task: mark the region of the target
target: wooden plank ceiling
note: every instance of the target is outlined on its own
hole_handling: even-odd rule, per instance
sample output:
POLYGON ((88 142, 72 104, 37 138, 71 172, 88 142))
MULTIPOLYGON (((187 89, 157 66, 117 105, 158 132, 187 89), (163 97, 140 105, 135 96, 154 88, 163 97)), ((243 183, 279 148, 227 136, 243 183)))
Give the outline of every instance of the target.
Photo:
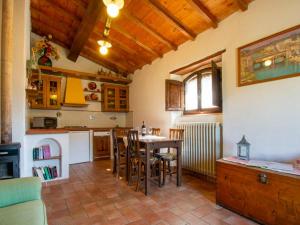
POLYGON ((252 0, 150 0, 125 0, 125 5, 117 18, 112 21, 109 37, 112 47, 109 51, 108 55, 104 56, 100 55, 97 41, 101 40, 107 16, 105 7, 101 0, 31 0, 31 12, 32 32, 42 36, 52 34, 54 42, 70 50, 68 58, 75 62, 80 55, 107 68, 118 73, 129 74, 160 57, 172 50, 176 50, 178 46, 189 40, 193 40, 200 33, 210 28, 217 29, 218 23, 233 13, 239 10, 245 11, 252 0))

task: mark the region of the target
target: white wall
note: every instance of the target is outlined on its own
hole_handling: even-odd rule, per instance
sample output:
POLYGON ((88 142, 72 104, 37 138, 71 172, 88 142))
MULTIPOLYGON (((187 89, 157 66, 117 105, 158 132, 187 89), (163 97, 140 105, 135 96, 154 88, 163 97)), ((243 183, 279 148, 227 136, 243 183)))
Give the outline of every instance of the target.
MULTIPOLYGON (((134 113, 134 126, 140 126, 143 120, 152 127, 161 127, 165 135, 168 128, 172 126, 175 119, 179 119, 180 113, 165 112, 165 89, 164 85, 165 79, 170 77, 169 72, 221 50, 227 49, 223 56, 222 66, 223 80, 223 97, 224 149, 225 155, 236 155, 236 144, 244 133, 251 143, 251 157, 256 158, 285 161, 300 157, 300 104, 299 100, 300 88, 300 77, 281 80, 243 87, 236 87, 236 59, 236 49, 240 46, 288 28, 299 24, 300 18, 299 10, 300 0, 257 0, 249 5, 249 9, 245 12, 238 12, 221 22, 217 29, 211 29, 199 35, 195 41, 190 41, 179 47, 176 52, 172 51, 150 65, 144 66, 143 70, 135 72, 130 89, 130 106, 134 113)), ((188 120, 222 120, 222 116, 206 116, 189 117, 188 120)))
MULTIPOLYGON (((15 0, 14 3, 13 30, 14 34, 13 47, 13 80, 12 103, 12 141, 21 143, 20 165, 21 171, 21 176, 23 176, 24 160, 24 146, 25 124, 25 90, 26 68, 26 60, 29 58, 28 49, 30 41, 29 35, 30 33, 30 23, 29 18, 30 14, 29 12, 30 0, 25 0, 21 1, 19 0, 15 0)), ((0 21, 2 24, 2 0, 0 0, 0 21)))
MULTIPOLYGON (((82 108, 64 107, 60 110, 44 110, 28 109, 27 120, 26 126, 29 127, 29 122, 31 117, 38 116, 49 116, 56 117, 56 113, 60 111, 62 116, 58 118, 58 127, 69 126, 77 126, 100 127, 113 127, 117 125, 122 126, 131 125, 126 122, 127 117, 127 113, 109 113, 99 112, 101 109, 101 103, 97 102, 88 102, 90 105, 86 108, 82 108), (112 119, 114 116, 116 119, 112 119)), ((98 70, 102 69, 108 72, 108 70, 99 65, 80 56, 78 58, 76 62, 70 61, 67 57, 69 51, 60 46, 53 43, 54 46, 58 49, 60 56, 60 60, 52 60, 53 66, 62 68, 84 72, 97 73, 98 70)), ((31 46, 34 46, 36 40, 43 38, 31 32, 31 46)), ((64 99, 65 81, 65 77, 62 80, 62 100, 64 99)), ((88 81, 82 80, 83 87, 87 87, 88 81)), ((99 89, 100 89, 101 82, 96 82, 99 89)))

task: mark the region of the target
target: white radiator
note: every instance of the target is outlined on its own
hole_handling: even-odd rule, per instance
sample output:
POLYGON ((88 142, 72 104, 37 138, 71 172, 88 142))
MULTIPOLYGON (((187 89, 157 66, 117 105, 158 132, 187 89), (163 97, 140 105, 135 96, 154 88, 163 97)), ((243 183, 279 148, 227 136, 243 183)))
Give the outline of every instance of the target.
POLYGON ((183 122, 181 123, 177 123, 176 126, 178 128, 184 129, 184 139, 182 153, 182 167, 191 171, 205 175, 211 177, 215 177, 216 173, 216 160, 221 157, 221 123, 207 123, 209 122, 201 123, 195 123, 183 122))

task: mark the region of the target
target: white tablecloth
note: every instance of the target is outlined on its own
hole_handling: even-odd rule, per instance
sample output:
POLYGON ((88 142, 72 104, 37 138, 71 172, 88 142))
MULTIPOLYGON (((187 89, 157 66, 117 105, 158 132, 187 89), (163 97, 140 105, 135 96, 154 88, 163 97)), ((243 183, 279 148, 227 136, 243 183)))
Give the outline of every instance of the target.
MULTIPOLYGON (((166 139, 166 137, 153 135, 144 135, 146 136, 139 135, 139 140, 153 140, 162 139, 166 139)), ((123 139, 125 147, 127 148, 128 143, 127 138, 127 136, 124 136, 123 139)))

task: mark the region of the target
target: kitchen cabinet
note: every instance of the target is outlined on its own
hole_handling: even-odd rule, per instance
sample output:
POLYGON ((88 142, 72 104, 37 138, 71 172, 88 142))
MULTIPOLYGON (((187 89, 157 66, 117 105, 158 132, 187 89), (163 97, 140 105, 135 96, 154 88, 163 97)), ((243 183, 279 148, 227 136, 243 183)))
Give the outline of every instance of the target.
POLYGON ((42 75, 40 80, 37 79, 39 78, 35 78, 31 80, 32 85, 36 87, 37 89, 37 93, 34 97, 29 100, 30 106, 30 108, 35 109, 60 109, 61 107, 61 78, 48 75, 42 75))
POLYGON ((105 112, 128 112, 129 110, 129 90, 128 86, 124 86, 108 84, 102 84, 102 111, 105 112))
POLYGON ((276 172, 259 168, 251 167, 229 162, 222 160, 217 160, 217 187, 216 200, 218 204, 234 211, 242 215, 252 219, 260 223, 273 225, 299 224, 300 218, 300 198, 299 194, 300 186, 300 177, 293 175, 276 172))
POLYGON ((95 160, 99 159, 110 158, 111 146, 110 141, 111 143, 110 132, 106 132, 104 131, 102 132, 94 132, 93 141, 93 159, 95 160))

